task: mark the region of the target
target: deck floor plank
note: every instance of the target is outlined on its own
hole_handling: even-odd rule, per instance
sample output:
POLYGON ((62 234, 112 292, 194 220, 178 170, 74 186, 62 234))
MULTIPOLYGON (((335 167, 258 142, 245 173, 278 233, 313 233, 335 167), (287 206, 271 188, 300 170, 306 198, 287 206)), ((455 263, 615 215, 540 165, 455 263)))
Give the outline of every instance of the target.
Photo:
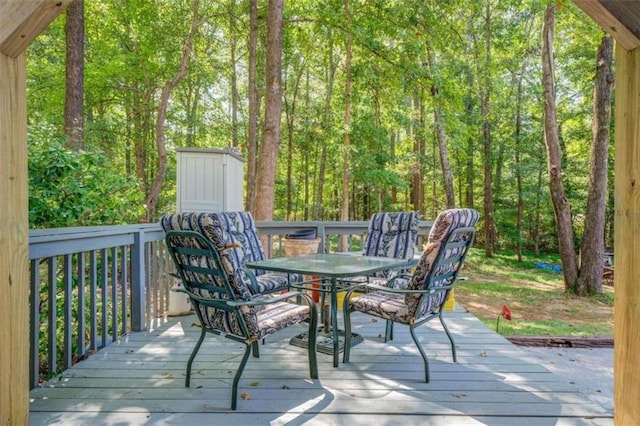
POLYGON ((354 315, 355 331, 365 336, 365 342, 353 348, 350 363, 333 368, 331 356, 318 354, 320 380, 310 380, 305 349, 288 345, 289 338, 303 330, 302 326, 269 337, 260 348, 260 359, 250 359, 240 382, 238 409, 235 413, 229 410, 232 379, 243 349, 241 345, 212 336, 206 339, 194 364, 191 388, 184 388, 185 365, 199 334, 194 316, 171 318, 156 330, 131 334, 76 365, 57 378, 30 392, 30 424, 35 426, 55 424, 74 425, 126 424, 131 425, 167 424, 264 424, 437 425, 473 425, 502 426, 526 422, 527 426, 576 425, 608 426, 613 424, 612 414, 581 393, 575 385, 554 375, 544 365, 461 309, 448 313, 447 321, 456 340, 458 362, 453 364, 448 341, 437 322, 418 330, 430 360, 431 383, 424 383, 422 362, 406 327, 395 326, 393 342, 384 343, 381 335, 385 325, 364 316, 354 315))

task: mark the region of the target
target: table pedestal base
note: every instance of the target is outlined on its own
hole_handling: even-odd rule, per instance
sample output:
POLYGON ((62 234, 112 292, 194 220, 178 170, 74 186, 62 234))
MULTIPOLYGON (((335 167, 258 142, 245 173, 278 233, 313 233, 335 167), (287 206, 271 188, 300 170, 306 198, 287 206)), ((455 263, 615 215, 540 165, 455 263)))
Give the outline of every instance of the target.
MULTIPOLYGON (((317 333, 317 351, 329 355, 333 355, 333 332, 325 333, 324 331, 324 327, 319 327, 317 333)), ((291 338, 289 343, 292 345, 307 348, 308 346, 308 333, 305 332, 291 338)), ((344 351, 344 338, 345 332, 342 330, 338 330, 338 340, 339 338, 338 351, 340 352, 344 351)), ((364 338, 360 335, 352 332, 351 343, 351 347, 363 342, 364 338)))

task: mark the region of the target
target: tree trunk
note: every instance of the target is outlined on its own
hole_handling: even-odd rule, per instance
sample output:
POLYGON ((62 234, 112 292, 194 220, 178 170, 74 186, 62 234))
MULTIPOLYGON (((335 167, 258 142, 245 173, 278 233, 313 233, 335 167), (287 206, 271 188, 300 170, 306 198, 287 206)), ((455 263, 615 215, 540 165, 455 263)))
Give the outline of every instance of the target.
POLYGON ((158 157, 157 171, 145 203, 147 207, 147 220, 150 221, 154 220, 160 192, 163 183, 166 176, 167 164, 167 154, 165 136, 165 124, 166 114, 170 97, 172 90, 187 76, 189 58, 193 47, 193 43, 199 23, 198 13, 199 1, 194 0, 192 7, 193 11, 193 18, 188 36, 183 48, 179 69, 175 76, 166 83, 161 92, 156 121, 156 146, 158 157))
MULTIPOLYGON (((423 102, 423 91, 421 87, 414 88, 413 107, 413 115, 414 117, 412 125, 413 141, 413 147, 414 155, 416 159, 411 171, 412 180, 411 195, 413 210, 425 214, 423 205, 425 196, 424 183, 424 167, 423 163, 425 155, 426 145, 425 136, 425 120, 423 102)), ((434 207, 435 202, 429 204, 434 207)))
POLYGON ((455 197, 453 175, 450 163, 448 151, 448 140, 444 125, 442 100, 439 94, 440 89, 435 82, 438 80, 436 74, 436 61, 435 56, 431 53, 429 44, 427 42, 428 60, 432 81, 431 94, 434 100, 434 122, 439 151, 440 164, 443 176, 444 191, 446 196, 446 209, 454 208, 456 204, 455 197))
POLYGON ((550 189, 552 202, 554 210, 558 235, 559 250, 562 263, 566 291, 571 291, 576 283, 578 271, 577 267, 570 205, 563 186, 563 176, 561 163, 562 157, 558 133, 556 109, 554 72, 553 35, 554 31, 555 11, 556 5, 546 6, 543 26, 542 59, 542 71, 544 123, 545 141, 547 149, 547 157, 550 189))
MULTIPOLYGON (((331 28, 328 28, 328 40, 326 44, 326 49, 328 61, 328 65, 326 68, 326 92, 324 100, 322 123, 322 130, 325 131, 331 127, 331 102, 333 97, 333 93, 337 63, 334 54, 334 40, 331 28)), ((327 144, 320 141, 316 141, 320 146, 321 153, 318 162, 318 169, 316 191, 314 198, 314 204, 312 216, 312 220, 320 220, 324 218, 323 209, 323 202, 324 184, 326 171, 327 155, 327 144)))
MULTIPOLYGON (((344 0, 343 4, 347 25, 347 29, 345 68, 345 90, 344 97, 345 105, 343 151, 342 192, 342 206, 341 221, 349 221, 349 198, 350 172, 351 126, 351 87, 352 83, 351 78, 352 43, 351 24, 351 14, 349 8, 349 0, 344 0)), ((341 236, 339 251, 348 251, 347 243, 348 241, 348 236, 341 236)))
POLYGON ((281 79, 282 31, 282 27, 284 0, 269 0, 267 18, 266 51, 266 87, 264 124, 260 154, 258 160, 255 215, 255 220, 272 220, 274 208, 276 167, 280 141, 280 125, 282 104, 281 79))
POLYGON ((66 80, 64 114, 65 132, 67 139, 66 146, 72 150, 78 151, 84 148, 84 111, 83 107, 84 85, 84 0, 74 0, 67 9, 65 26, 66 44, 66 80))
POLYGON ((229 5, 229 20, 230 59, 231 71, 231 82, 230 86, 231 96, 231 146, 235 148, 239 147, 238 128, 238 109, 239 99, 237 83, 237 57, 237 39, 236 39, 238 32, 235 23, 237 18, 236 5, 236 0, 230 0, 229 5))
POLYGON ((247 186, 246 209, 248 211, 255 212, 256 187, 257 183, 256 179, 258 136, 258 117, 259 105, 257 83, 257 45, 258 33, 257 10, 257 0, 250 0, 250 17, 249 40, 248 88, 248 124, 247 147, 247 186))
POLYGON ((296 112, 296 105, 301 81, 305 69, 305 65, 302 60, 294 78, 294 87, 289 90, 285 90, 285 93, 290 93, 291 100, 286 96, 284 97, 286 122, 287 126, 287 156, 286 173, 287 177, 286 182, 286 211, 285 220, 289 221, 292 220, 293 206, 293 161, 294 139, 296 112))
POLYGON ((491 65, 491 16, 490 3, 486 1, 485 12, 485 56, 483 86, 480 91, 480 95, 482 122, 484 170, 483 188, 484 200, 484 219, 485 253, 486 257, 492 257, 496 249, 496 242, 497 238, 496 234, 494 216, 494 208, 492 186, 492 164, 491 113, 490 95, 491 93, 491 77, 490 73, 491 65))
POLYGON ((602 293, 602 285, 604 250, 605 211, 608 194, 608 159, 609 137, 611 114, 611 97, 614 79, 612 71, 613 53, 613 39, 609 36, 604 36, 597 52, 595 85, 594 90, 594 112, 593 135, 590 158, 590 169, 585 228, 581 247, 580 270, 574 292, 582 296, 598 294, 602 293))

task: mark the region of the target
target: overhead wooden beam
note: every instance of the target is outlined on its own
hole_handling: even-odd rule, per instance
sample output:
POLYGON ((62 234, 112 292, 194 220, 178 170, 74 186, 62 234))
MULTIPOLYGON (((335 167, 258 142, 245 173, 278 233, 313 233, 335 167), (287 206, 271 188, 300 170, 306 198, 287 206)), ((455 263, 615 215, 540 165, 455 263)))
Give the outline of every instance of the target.
POLYGON ((0 0, 0 379, 0 425, 29 425, 29 321, 28 302, 29 288, 28 227, 27 107, 26 78, 26 49, 36 36, 65 9, 71 0, 58 1, 44 0, 0 0))
MULTIPOLYGON (((576 5, 588 15, 608 33, 623 47, 627 50, 632 50, 640 46, 640 37, 636 36, 633 31, 624 24, 618 17, 611 13, 607 7, 606 2, 602 2, 597 0, 573 0, 576 5)), ((619 13, 627 13, 636 12, 635 8, 633 11, 620 10, 619 13)), ((629 2, 629 5, 634 7, 633 2, 629 2)), ((620 2, 618 6, 624 2, 620 2)))
POLYGON ((20 54, 25 51, 28 46, 35 38, 39 34, 61 13, 62 13, 73 0, 0 0, 0 52, 10 57, 16 57, 20 54))

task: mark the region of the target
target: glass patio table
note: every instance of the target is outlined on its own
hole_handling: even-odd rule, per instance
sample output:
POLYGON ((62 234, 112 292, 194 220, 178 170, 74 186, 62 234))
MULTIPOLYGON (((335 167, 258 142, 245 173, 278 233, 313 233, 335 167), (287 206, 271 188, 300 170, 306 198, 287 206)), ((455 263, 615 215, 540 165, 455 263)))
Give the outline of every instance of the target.
MULTIPOLYGON (((342 349, 344 339, 340 340, 340 333, 345 334, 338 328, 337 319, 337 293, 349 290, 353 285, 347 280, 351 277, 366 276, 384 270, 405 269, 415 265, 415 261, 411 260, 382 257, 365 256, 347 253, 317 253, 288 257, 284 257, 252 262, 248 262, 245 266, 254 269, 300 274, 319 277, 322 283, 320 288, 312 288, 321 292, 330 294, 329 303, 330 313, 329 317, 330 325, 330 336, 319 332, 319 339, 326 339, 318 344, 318 351, 333 355, 333 365, 337 368, 339 353, 342 349)), ((291 343, 307 347, 300 342, 305 339, 303 335, 292 338, 291 343)), ((362 341, 361 336, 353 335, 357 337, 351 341, 355 344, 362 341)))

